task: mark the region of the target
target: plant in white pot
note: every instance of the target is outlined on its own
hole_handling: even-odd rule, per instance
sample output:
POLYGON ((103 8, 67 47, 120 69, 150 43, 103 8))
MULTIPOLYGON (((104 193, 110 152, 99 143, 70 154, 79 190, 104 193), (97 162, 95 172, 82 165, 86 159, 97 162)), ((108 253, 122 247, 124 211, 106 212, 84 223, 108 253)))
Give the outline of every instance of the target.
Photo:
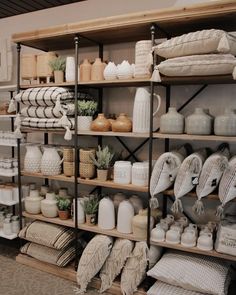
POLYGON ((91 155, 91 158, 94 164, 97 168, 97 179, 102 181, 106 181, 108 177, 108 171, 110 167, 114 155, 115 154, 111 152, 108 146, 101 148, 99 145, 98 147, 98 151, 96 151, 96 157, 93 156, 95 155, 91 155))
POLYGON ((55 58, 50 61, 49 60, 49 65, 51 68, 54 74, 54 81, 56 84, 60 84, 64 82, 64 74, 66 66, 66 61, 64 57, 58 57, 56 58, 55 58))
POLYGON ((94 115, 97 109, 97 102, 96 102, 92 100, 85 101, 87 100, 82 100, 78 101, 78 117, 77 119, 78 131, 89 131, 93 119, 93 115, 94 115))

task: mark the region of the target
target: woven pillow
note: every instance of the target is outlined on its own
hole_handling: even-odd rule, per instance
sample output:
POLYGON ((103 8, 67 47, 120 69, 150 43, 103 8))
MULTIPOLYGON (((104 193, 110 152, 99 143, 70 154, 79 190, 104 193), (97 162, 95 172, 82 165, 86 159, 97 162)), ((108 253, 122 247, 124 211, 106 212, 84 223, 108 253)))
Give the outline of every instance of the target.
POLYGON ((198 31, 186 34, 176 37, 170 39, 154 47, 155 53, 162 57, 169 58, 191 55, 205 54, 212 53, 230 53, 236 56, 236 37, 221 30, 212 29, 206 30, 198 31))
POLYGON ((181 287, 188 290, 210 294, 219 295, 226 295, 227 293, 229 281, 228 278, 229 266, 227 262, 217 258, 213 257, 207 257, 203 255, 198 255, 191 253, 183 253, 175 251, 169 251, 164 255, 152 269, 148 271, 147 275, 152 277, 165 283, 181 287))
POLYGON ((125 263, 127 259, 130 255, 133 249, 134 245, 132 241, 125 239, 117 239, 115 242, 110 254, 107 259, 100 272, 101 284, 100 292, 104 292, 105 291, 111 287, 114 280, 120 273, 125 264, 125 263))
POLYGON ((144 242, 136 242, 135 248, 134 249, 131 255, 128 259, 122 272, 121 279, 121 290, 123 295, 133 295, 139 285, 143 280, 145 278, 148 256, 148 248, 146 243, 144 242))
POLYGON ((66 248, 74 239, 74 233, 73 229, 66 227, 54 224, 52 224, 40 221, 33 221, 33 222, 24 227, 19 233, 19 237, 35 243, 56 249, 60 250, 66 248))
POLYGON ((151 79, 152 81, 161 82, 160 73, 165 76, 173 76, 177 77, 188 76, 198 76, 221 75, 232 74, 234 79, 236 79, 236 59, 233 55, 229 54, 210 54, 208 55, 197 55, 182 57, 173 58, 162 62, 158 65, 155 68, 151 79))
POLYGON ((147 295, 203 295, 202 293, 186 290, 180 287, 178 287, 168 284, 164 283, 160 281, 158 281, 147 291, 147 295))
POLYGON ((86 290, 88 284, 95 275, 99 272, 110 253, 112 246, 112 238, 107 236, 101 235, 96 235, 88 244, 83 253, 80 259, 77 271, 77 281, 79 285, 77 292, 83 294, 86 290))
POLYGON ((74 245, 61 250, 58 250, 34 243, 27 243, 20 249, 21 253, 26 254, 32 257, 41 261, 45 262, 62 267, 66 266, 70 261, 74 259, 75 255, 75 249, 74 245))

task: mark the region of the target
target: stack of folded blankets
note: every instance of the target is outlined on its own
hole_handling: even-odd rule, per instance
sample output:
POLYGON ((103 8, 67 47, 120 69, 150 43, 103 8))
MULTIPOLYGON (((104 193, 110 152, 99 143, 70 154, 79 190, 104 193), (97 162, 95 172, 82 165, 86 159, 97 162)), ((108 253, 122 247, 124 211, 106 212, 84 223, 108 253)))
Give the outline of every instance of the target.
MULTIPOLYGON (((24 127, 36 128, 53 129, 63 128, 66 129, 65 140, 71 140, 72 137, 71 130, 74 129, 74 115, 75 111, 74 96, 74 92, 66 88, 60 87, 39 87, 37 88, 29 88, 17 94, 11 101, 9 107, 9 111, 15 110, 15 102, 22 104, 22 108, 15 121, 16 131, 15 129, 15 134, 17 137, 21 137, 21 132, 20 130, 21 126, 24 127)), ((78 99, 87 99, 91 98, 89 94, 78 92, 78 99)))
MULTIPOLYGON (((20 250, 22 254, 25 254, 30 256, 41 261, 45 262, 62 267, 66 266, 70 261, 74 259, 75 255, 75 247, 73 243, 74 237, 73 229, 58 225, 43 222, 39 221, 35 221, 22 229, 19 234, 20 238, 30 241, 24 245, 20 250)), ((78 248, 81 254, 86 243, 80 239, 78 248)))
POLYGON ((165 76, 181 77, 186 76, 198 76, 221 75, 227 75, 232 74, 234 79, 236 79, 236 58, 234 57, 236 54, 236 37, 233 35, 222 30, 212 29, 206 30, 198 31, 182 35, 182 36, 172 38, 152 48, 158 56, 164 57, 166 60, 155 66, 151 81, 161 82, 161 74, 165 76))

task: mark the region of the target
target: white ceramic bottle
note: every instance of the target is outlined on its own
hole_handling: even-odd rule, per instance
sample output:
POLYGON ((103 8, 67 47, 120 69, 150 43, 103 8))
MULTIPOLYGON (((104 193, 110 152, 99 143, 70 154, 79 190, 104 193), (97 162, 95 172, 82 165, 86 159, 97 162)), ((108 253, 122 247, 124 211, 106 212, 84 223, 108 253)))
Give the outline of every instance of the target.
MULTIPOLYGON (((78 224, 82 224, 85 223, 85 215, 83 207, 83 203, 84 199, 82 198, 77 198, 77 218, 78 224)), ((75 198, 73 201, 73 220, 75 217, 75 198)))
POLYGON ((134 209, 132 205, 128 200, 125 200, 120 203, 118 210, 117 227, 117 231, 122 232, 120 233, 125 233, 127 234, 132 233, 132 220, 134 216, 134 209))
POLYGON ((220 115, 215 118, 214 125, 214 132, 216 135, 227 136, 236 136, 236 115, 233 109, 225 109, 225 110, 224 114, 220 115))
POLYGON ((98 226, 99 228, 107 230, 115 228, 115 210, 114 205, 112 201, 109 197, 105 197, 99 202, 98 217, 98 226))

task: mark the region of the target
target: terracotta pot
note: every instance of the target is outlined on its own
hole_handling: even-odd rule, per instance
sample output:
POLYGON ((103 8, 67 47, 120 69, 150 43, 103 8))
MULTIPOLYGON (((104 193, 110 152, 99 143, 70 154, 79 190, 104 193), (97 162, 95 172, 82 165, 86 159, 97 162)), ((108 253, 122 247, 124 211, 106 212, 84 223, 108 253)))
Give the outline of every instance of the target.
POLYGON ((127 116, 125 113, 121 113, 118 117, 112 124, 112 131, 115 132, 131 132, 132 130, 132 122, 127 116))
POLYGON ((97 179, 102 181, 106 181, 108 177, 108 170, 103 170, 97 169, 97 179))
POLYGON ((84 59, 83 63, 80 66, 80 81, 83 82, 90 81, 91 79, 91 69, 92 65, 90 63, 88 59, 84 59))
POLYGON ((56 84, 60 84, 64 82, 64 72, 62 71, 54 71, 54 81, 56 84))
POLYGON ((102 62, 100 58, 96 58, 95 61, 92 66, 91 71, 91 80, 94 81, 99 81, 104 80, 104 76, 103 73, 105 68, 105 64, 102 62))
POLYGON ((96 223, 96 214, 86 214, 86 224, 90 226, 94 226, 96 223))
POLYGON ((69 219, 70 215, 70 213, 67 209, 67 211, 62 211, 58 210, 59 217, 61 220, 65 220, 69 219))
POLYGON ((111 126, 109 120, 107 119, 106 118, 103 113, 100 113, 96 119, 92 122, 91 126, 91 130, 94 131, 99 131, 104 132, 109 131, 111 130, 111 126))

